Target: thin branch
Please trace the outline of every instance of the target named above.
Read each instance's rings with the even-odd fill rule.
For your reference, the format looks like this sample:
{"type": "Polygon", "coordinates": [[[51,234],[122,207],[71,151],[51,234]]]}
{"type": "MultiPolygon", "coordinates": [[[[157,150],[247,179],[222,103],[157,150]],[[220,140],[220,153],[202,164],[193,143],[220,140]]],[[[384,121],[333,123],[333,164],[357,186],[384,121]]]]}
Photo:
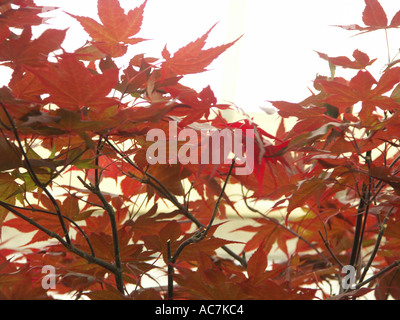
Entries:
{"type": "Polygon", "coordinates": [[[385,34],[387,49],[388,60],[388,64],[389,64],[391,60],[390,55],[389,42],[388,37],[388,33],[387,28],[383,29],[385,30],[385,34]]]}
{"type": "Polygon", "coordinates": [[[168,291],[167,289],[168,300],[172,300],[173,298],[173,279],[174,269],[171,262],[172,261],[171,252],[171,243],[169,239],[167,243],[167,247],[168,269],[168,291]]]}
{"type": "Polygon", "coordinates": [[[325,261],[330,264],[331,264],[329,260],[312,244],[307,240],[295,231],[289,228],[282,224],[277,220],[268,216],[256,209],[250,206],[247,201],[246,197],[243,197],[246,207],[253,212],[257,213],[265,219],[273,223],[282,228],[296,237],[300,240],[304,242],[312,249],[325,261]]]}
{"type": "Polygon", "coordinates": [[[396,267],[400,265],[400,260],[396,260],[396,261],[392,263],[392,264],[381,270],[377,273],[372,276],[366,280],[363,281],[355,285],[355,289],[358,289],[372,281],[386,273],[396,267]]]}
{"type": "Polygon", "coordinates": [[[27,155],[21,142],[17,129],[11,116],[3,103],[0,102],[0,104],[7,117],[9,122],[10,122],[11,128],[15,137],[26,164],[26,167],[31,178],[36,185],[37,186],[44,191],[49,198],[53,205],[55,209],[67,243],[71,245],[71,242],[67,227],[62,216],[61,211],[59,207],[57,202],[53,196],[48,190],[46,186],[40,180],[37,176],[30,163],[30,160],[27,155]]]}
{"type": "Polygon", "coordinates": [[[43,226],[34,220],[22,214],[10,205],[6,203],[2,203],[0,205],[20,218],[26,221],[35,227],[39,230],[45,233],[49,236],[57,240],[66,248],[71,252],[74,253],[88,261],[90,263],[94,263],[98,265],[103,267],[113,273],[115,273],[117,269],[114,265],[87,253],[77,248],[73,245],[67,242],[59,235],[43,226]]]}
{"type": "Polygon", "coordinates": [[[170,241],[167,242],[168,266],[168,298],[170,301],[173,297],[173,275],[174,271],[173,264],[175,264],[179,256],[185,247],[193,243],[201,242],[207,235],[214,221],[219,208],[220,202],[224,194],[227,184],[232,172],[235,162],[235,158],[234,158],[231,165],[224,183],[219,196],[214,207],[212,215],[208,224],[206,228],[202,227],[191,237],[182,242],[178,247],[174,255],[171,258],[171,248],[170,241]]]}
{"type": "Polygon", "coordinates": [[[372,253],[368,262],[364,269],[359,281],[362,282],[364,279],[378,251],[384,232],[386,229],[386,224],[392,211],[393,211],[394,207],[391,207],[379,227],[379,231],[377,239],[372,253]]]}
{"type": "Polygon", "coordinates": [[[115,264],[116,266],[116,270],[114,274],[118,290],[123,294],[125,290],[124,288],[122,274],[122,265],[120,255],[119,240],[118,233],[118,229],[115,217],[115,212],[113,208],[107,201],[98,186],[92,186],[87,184],[82,178],[78,176],[78,180],[90,191],[97,196],[102,203],[103,204],[103,208],[108,214],[111,226],[113,243],[115,264]]]}
{"type": "Polygon", "coordinates": [[[368,187],[367,194],[366,192],[364,203],[365,201],[365,207],[363,217],[363,223],[361,231],[359,243],[357,251],[356,259],[360,259],[361,257],[362,244],[365,232],[366,224],[369,212],[370,204],[372,203],[370,200],[371,193],[371,189],[372,181],[370,177],[370,183],[369,181],[368,187]]]}
{"type": "Polygon", "coordinates": [[[213,210],[212,216],[206,229],[205,228],[205,233],[204,237],[206,236],[210,229],[216,217],[216,215],[219,209],[220,203],[225,193],[225,190],[230,177],[232,173],[233,168],[235,164],[235,158],[233,158],[231,165],[228,172],[222,188],[213,210]]]}
{"type": "MultiPolygon", "coordinates": [[[[67,216],[63,215],[63,218],[67,220],[77,228],[78,230],[82,235],[86,241],[93,257],[95,257],[95,253],[92,245],[87,235],[77,223],[72,219],[67,216]]],[[[8,204],[0,200],[0,206],[3,206],[3,204],[7,204],[7,205],[19,210],[24,210],[34,212],[39,212],[51,215],[53,215],[57,216],[57,213],[41,209],[38,209],[31,206],[31,204],[29,208],[25,208],[14,205],[8,204]]]]}
{"type": "Polygon", "coordinates": [[[85,152],[89,150],[89,149],[87,146],[85,149],[76,156],[69,161],[65,164],[64,164],[62,169],[61,170],[57,170],[56,174],[53,176],[51,180],[50,180],[46,183],[43,185],[47,187],[50,182],[52,181],[60,175],[67,167],[75,162],[75,160],[79,159],[85,152]]]}
{"type": "Polygon", "coordinates": [[[363,183],[362,189],[362,193],[360,199],[359,205],[357,211],[357,216],[355,229],[352,249],[349,264],[350,265],[354,266],[358,256],[359,252],[359,246],[363,224],[363,214],[366,209],[369,196],[369,195],[368,191],[369,187],[363,183]]]}
{"type": "MultiPolygon", "coordinates": [[[[143,183],[150,185],[171,202],[174,206],[178,208],[182,214],[194,223],[195,223],[198,228],[205,228],[205,225],[203,224],[194,217],[191,212],[187,210],[169,190],[156,178],[146,171],[143,172],[128,156],[124,155],[122,151],[112,144],[109,140],[105,139],[106,143],[110,145],[112,149],[116,152],[129,164],[137,170],[143,173],[148,179],[138,179],[143,183]]],[[[239,262],[242,266],[247,267],[247,262],[242,258],[236,254],[232,253],[234,252],[225,246],[220,247],[227,253],[239,262]]]]}
{"type": "Polygon", "coordinates": [[[325,239],[320,231],[318,231],[322,240],[323,240],[325,246],[332,257],[338,265],[342,268],[343,268],[343,264],[341,262],[332,251],[329,245],[329,243],[328,239],[325,239]]]}
{"type": "Polygon", "coordinates": [[[207,235],[214,221],[219,208],[220,202],[224,194],[226,186],[230,176],[235,163],[235,159],[233,159],[233,160],[221,191],[219,196],[214,207],[214,209],[210,220],[206,228],[202,227],[190,238],[181,243],[171,260],[172,263],[175,263],[179,256],[179,255],[185,247],[192,243],[199,242],[204,239],[207,235]]]}

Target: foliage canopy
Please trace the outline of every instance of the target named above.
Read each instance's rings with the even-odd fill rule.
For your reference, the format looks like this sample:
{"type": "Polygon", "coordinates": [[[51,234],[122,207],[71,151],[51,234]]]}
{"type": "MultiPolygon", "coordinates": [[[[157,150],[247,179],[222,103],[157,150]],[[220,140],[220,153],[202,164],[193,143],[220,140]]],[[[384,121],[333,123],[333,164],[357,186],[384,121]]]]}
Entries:
{"type": "MultiPolygon", "coordinates": [[[[0,62],[13,70],[10,82],[0,89],[0,228],[8,227],[33,236],[24,248],[14,248],[11,241],[0,244],[0,299],[50,299],[57,293],[92,299],[350,299],[370,293],[377,299],[400,298],[399,258],[400,156],[400,70],[395,59],[390,60],[381,74],[373,76],[367,69],[378,60],[355,48],[352,57],[332,57],[318,51],[319,57],[328,61],[332,74],[316,77],[311,95],[300,102],[273,101],[280,124],[276,132],[266,132],[249,116],[239,110],[242,120],[231,122],[224,118],[223,110],[236,108],[218,102],[209,85],[199,92],[182,84],[183,76],[205,71],[210,63],[238,40],[205,50],[206,41],[214,26],[202,36],[172,54],[165,46],[160,59],[139,54],[128,57],[127,48],[145,40],[139,37],[147,1],[125,12],[117,0],[98,0],[98,20],[72,14],[92,40],[73,52],[66,52],[62,47],[67,31],[48,28],[35,39],[32,29],[43,24],[42,12],[52,9],[38,6],[31,0],[0,0],[0,62]],[[163,130],[169,143],[177,137],[168,130],[172,121],[177,122],[177,134],[188,128],[200,134],[203,128],[242,130],[244,145],[250,141],[254,151],[254,171],[248,175],[237,174],[234,169],[244,165],[240,162],[209,163],[147,163],[146,152],[152,144],[146,138],[151,129],[163,130]],[[244,202],[257,218],[244,218],[239,231],[248,233],[251,239],[243,245],[243,252],[235,252],[228,246],[235,242],[218,237],[215,219],[228,220],[225,212],[228,208],[240,214],[224,188],[229,184],[240,188],[244,202]],[[168,278],[168,285],[142,286],[142,278],[158,269],[168,278]],[[52,266],[56,272],[54,288],[44,286],[43,266],[52,266]],[[276,249],[282,250],[285,260],[271,264],[267,256],[276,249]],[[355,269],[353,287],[346,286],[345,265],[355,269]],[[355,73],[349,80],[336,75],[336,68],[352,69],[355,73]],[[274,201],[272,208],[256,208],[259,200],[274,201]],[[122,69],[116,60],[127,56],[130,64],[122,69]],[[159,209],[162,202],[173,208],[168,212],[159,209]],[[288,118],[295,119],[294,127],[288,127],[288,118]],[[113,191],[104,187],[110,180],[113,184],[113,191]]],[[[361,25],[337,26],[362,33],[399,28],[400,11],[389,21],[378,0],[366,0],[361,25]]],[[[195,147],[202,152],[201,141],[195,147]]],[[[171,149],[164,151],[172,158],[171,149]]]]}

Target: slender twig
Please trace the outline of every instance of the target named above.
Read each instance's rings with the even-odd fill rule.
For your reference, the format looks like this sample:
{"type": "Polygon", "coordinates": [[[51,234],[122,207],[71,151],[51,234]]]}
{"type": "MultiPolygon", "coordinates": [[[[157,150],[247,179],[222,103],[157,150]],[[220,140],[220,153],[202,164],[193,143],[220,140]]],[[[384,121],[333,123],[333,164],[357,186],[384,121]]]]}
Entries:
{"type": "Polygon", "coordinates": [[[57,171],[55,175],[46,183],[43,185],[47,187],[51,182],[52,181],[60,175],[68,166],[72,164],[78,159],[87,151],[90,149],[87,147],[77,155],[74,157],[69,161],[65,164],[64,164],[62,169],[57,171]]]}
{"type": "Polygon", "coordinates": [[[225,190],[228,183],[230,177],[232,173],[233,168],[235,164],[235,158],[233,158],[232,162],[224,182],[223,186],[215,204],[213,212],[211,218],[207,227],[205,230],[204,238],[206,236],[210,229],[216,217],[216,215],[219,209],[220,203],[225,193],[225,190]]]}
{"type": "Polygon", "coordinates": [[[329,245],[329,243],[328,239],[325,239],[322,234],[321,231],[318,231],[322,240],[323,240],[325,246],[332,257],[338,265],[342,268],[343,268],[343,264],[341,262],[332,251],[329,245]]]}
{"type": "Polygon", "coordinates": [[[385,30],[386,43],[387,47],[388,60],[388,64],[389,64],[391,60],[390,55],[389,43],[388,36],[387,28],[383,29],[385,30]]]}
{"type": "Polygon", "coordinates": [[[363,217],[363,223],[360,235],[360,239],[358,245],[357,251],[356,260],[359,260],[361,257],[362,244],[365,232],[365,231],[367,220],[369,213],[369,208],[371,203],[370,198],[371,192],[371,188],[372,182],[370,177],[370,181],[368,185],[368,189],[366,193],[364,203],[365,201],[365,207],[363,217]]]}
{"type": "Polygon", "coordinates": [[[99,188],[100,180],[99,167],[99,163],[100,151],[102,142],[102,138],[100,135],[99,140],[96,149],[95,166],[97,167],[94,169],[95,173],[94,175],[95,181],[95,188],[99,188]]]}
{"type": "Polygon", "coordinates": [[[206,228],[202,227],[191,237],[182,242],[178,247],[176,251],[171,258],[171,245],[169,240],[167,243],[168,265],[168,299],[172,300],[173,296],[173,275],[174,271],[173,264],[175,264],[179,256],[185,247],[193,243],[201,242],[207,235],[214,221],[219,208],[220,202],[224,194],[227,184],[232,172],[235,162],[235,158],[234,158],[231,165],[224,183],[219,196],[214,207],[212,215],[208,224],[206,228]]]}
{"type": "Polygon", "coordinates": [[[10,205],[6,203],[2,203],[0,205],[20,218],[26,221],[35,227],[39,230],[45,233],[49,236],[57,240],[66,248],[71,252],[74,253],[88,261],[90,263],[94,263],[98,265],[103,267],[113,273],[114,273],[118,270],[114,265],[107,262],[101,259],[87,253],[77,248],[73,245],[67,242],[58,234],[48,229],[40,224],[34,220],[24,215],[10,205]]]}
{"type": "MultiPolygon", "coordinates": [[[[67,220],[75,226],[82,235],[86,241],[93,257],[95,257],[95,253],[92,245],[87,235],[77,223],[72,219],[67,216],[63,215],[63,218],[67,220]]],[[[46,210],[40,209],[35,208],[31,206],[29,208],[25,208],[10,204],[8,204],[0,200],[0,206],[2,206],[5,204],[12,207],[17,210],[24,210],[34,212],[38,212],[57,216],[57,213],[46,210]]]]}
{"type": "Polygon", "coordinates": [[[68,229],[62,216],[61,211],[59,207],[57,202],[53,196],[48,190],[46,186],[40,180],[37,176],[30,163],[30,160],[25,151],[18,133],[18,131],[12,118],[4,104],[0,102],[0,104],[9,121],[14,135],[17,142],[26,164],[26,168],[31,178],[38,188],[42,189],[49,198],[53,205],[57,214],[58,218],[64,234],[64,239],[65,237],[67,243],[71,245],[71,242],[69,234],[68,229]]]}
{"type": "Polygon", "coordinates": [[[147,171],[142,172],[142,171],[130,158],[126,156],[115,146],[108,140],[105,141],[113,148],[114,152],[115,151],[121,156],[122,156],[125,161],[137,170],[141,172],[150,179],[146,180],[141,180],[142,183],[146,183],[154,188],[163,195],[175,205],[185,216],[196,224],[199,228],[203,226],[185,207],[181,205],[181,204],[175,196],[155,177],[147,171]]]}
{"type": "Polygon", "coordinates": [[[235,163],[235,159],[233,159],[229,170],[223,186],[221,190],[220,194],[216,202],[212,215],[208,224],[206,228],[202,227],[190,238],[181,243],[171,260],[172,263],[175,263],[179,256],[179,255],[183,249],[187,246],[192,243],[199,242],[204,239],[207,235],[211,227],[212,226],[219,208],[220,202],[224,194],[226,186],[230,176],[235,163]]]}
{"type": "Polygon", "coordinates": [[[117,223],[115,217],[115,212],[113,208],[107,201],[99,188],[95,186],[89,185],[80,177],[78,175],[78,180],[91,192],[96,195],[103,205],[103,208],[108,214],[111,226],[113,243],[115,264],[116,266],[116,270],[114,274],[118,290],[123,294],[125,290],[124,288],[122,274],[122,265],[120,255],[120,251],[118,238],[118,228],[117,223]]]}
{"type": "Polygon", "coordinates": [[[359,281],[362,282],[364,279],[378,251],[384,232],[386,229],[386,224],[392,211],[393,211],[394,207],[391,207],[379,227],[379,231],[377,239],[372,253],[369,260],[364,268],[361,276],[359,281]]]}
{"type": "Polygon", "coordinates": [[[353,243],[349,264],[350,265],[354,266],[358,256],[359,252],[359,245],[361,237],[361,233],[363,225],[363,215],[365,210],[368,205],[367,202],[368,202],[367,197],[369,197],[369,194],[367,190],[370,188],[364,183],[363,183],[361,196],[357,210],[357,216],[355,229],[353,243]]]}
{"type": "Polygon", "coordinates": [[[312,249],[325,261],[330,264],[330,261],[312,244],[310,242],[295,231],[290,228],[289,228],[282,224],[277,220],[268,216],[256,209],[250,206],[247,201],[246,197],[243,197],[246,207],[253,212],[257,213],[265,219],[277,225],[277,226],[282,228],[296,237],[300,240],[304,242],[312,249]]]}
{"type": "MultiPolygon", "coordinates": [[[[163,195],[176,207],[177,207],[182,214],[195,224],[199,228],[205,228],[205,225],[203,224],[194,217],[191,212],[187,210],[169,190],[155,177],[149,173],[145,169],[144,173],[128,156],[124,155],[122,151],[112,144],[109,140],[105,139],[105,142],[110,145],[112,149],[120,155],[124,160],[138,171],[143,173],[147,178],[145,179],[138,179],[143,183],[145,183],[151,186],[163,195]]],[[[241,257],[234,253],[228,248],[224,244],[221,248],[227,253],[239,262],[243,267],[247,267],[247,262],[241,257]]]]}
{"type": "Polygon", "coordinates": [[[358,289],[362,287],[372,281],[381,276],[387,272],[400,265],[400,260],[397,260],[385,268],[376,273],[366,280],[363,281],[355,285],[354,289],[358,289]]]}
{"type": "Polygon", "coordinates": [[[167,294],[168,296],[168,300],[172,300],[173,298],[173,279],[174,269],[172,265],[171,247],[171,243],[168,239],[167,246],[168,265],[168,289],[167,294]]]}

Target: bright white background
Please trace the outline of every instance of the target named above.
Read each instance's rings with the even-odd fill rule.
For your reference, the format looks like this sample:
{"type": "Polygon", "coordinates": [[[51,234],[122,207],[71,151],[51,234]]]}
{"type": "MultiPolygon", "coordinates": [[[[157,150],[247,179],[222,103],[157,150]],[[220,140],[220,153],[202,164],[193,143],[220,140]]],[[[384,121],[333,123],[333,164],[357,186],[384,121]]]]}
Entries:
{"type": "MultiPolygon", "coordinates": [[[[166,44],[171,53],[205,33],[216,22],[220,21],[209,37],[209,47],[229,42],[244,34],[243,38],[215,61],[209,68],[213,69],[200,75],[189,76],[186,83],[200,90],[209,83],[220,101],[231,101],[247,111],[259,111],[258,107],[268,105],[265,100],[282,100],[297,102],[308,96],[313,80],[317,74],[329,75],[328,63],[318,57],[314,50],[333,56],[346,55],[350,57],[355,48],[365,52],[372,58],[381,58],[372,70],[374,76],[379,77],[380,70],[387,61],[387,56],[385,35],[383,30],[363,35],[352,37],[355,33],[331,26],[334,25],[363,24],[361,18],[365,5],[364,0],[281,0],[277,1],[265,0],[148,0],[142,31],[138,36],[152,40],[132,47],[132,53],[145,53],[150,56],[161,57],[161,51],[166,44]]],[[[81,36],[82,30],[72,18],[58,10],[49,14],[58,16],[48,22],[60,28],[69,28],[64,48],[73,50],[84,44],[85,40],[81,36]]],[[[38,5],[58,6],[70,13],[97,18],[96,0],[35,0],[38,5]]],[[[400,8],[398,1],[390,0],[379,0],[387,13],[389,21],[400,8]]],[[[389,40],[391,44],[391,56],[396,54],[400,45],[398,30],[389,30],[389,40]]],[[[142,0],[120,0],[122,7],[132,9],[140,5],[142,0]]]]}

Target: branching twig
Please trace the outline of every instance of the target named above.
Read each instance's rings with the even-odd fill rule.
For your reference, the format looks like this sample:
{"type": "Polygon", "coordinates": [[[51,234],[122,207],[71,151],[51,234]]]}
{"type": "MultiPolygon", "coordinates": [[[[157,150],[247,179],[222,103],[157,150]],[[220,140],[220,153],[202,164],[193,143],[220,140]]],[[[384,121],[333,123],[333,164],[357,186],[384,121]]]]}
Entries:
{"type": "Polygon", "coordinates": [[[118,290],[124,295],[124,288],[122,276],[122,265],[120,255],[120,251],[118,239],[118,230],[116,221],[115,216],[115,212],[113,208],[107,201],[99,188],[95,186],[89,185],[80,177],[78,175],[78,180],[91,192],[97,196],[103,205],[103,208],[107,213],[109,217],[111,226],[113,243],[114,251],[114,256],[116,269],[114,274],[118,290]]]}
{"type": "Polygon", "coordinates": [[[246,207],[250,210],[258,214],[268,221],[272,222],[277,225],[277,226],[282,228],[293,235],[300,240],[304,242],[312,249],[325,261],[329,264],[331,264],[329,260],[312,244],[309,241],[293,230],[280,223],[279,221],[266,215],[258,210],[254,208],[249,205],[245,196],[243,197],[246,207]]]}
{"type": "MultiPolygon", "coordinates": [[[[151,186],[155,189],[167,199],[175,206],[179,209],[181,213],[191,221],[196,224],[197,228],[205,228],[205,225],[203,224],[194,217],[191,212],[187,210],[169,190],[155,177],[146,171],[144,172],[128,157],[108,140],[106,138],[105,142],[116,152],[129,164],[137,170],[145,175],[148,179],[141,179],[140,181],[147,184],[151,186]]],[[[231,250],[225,246],[220,247],[227,253],[239,262],[243,267],[247,267],[247,262],[241,257],[236,254],[231,250]]]]}
{"type": "MultiPolygon", "coordinates": [[[[72,219],[67,216],[63,215],[62,215],[64,219],[68,220],[69,222],[75,226],[82,235],[86,241],[89,247],[92,256],[95,257],[95,253],[92,245],[87,235],[77,223],[72,219]]],[[[5,203],[8,206],[10,206],[17,210],[25,210],[33,212],[39,212],[51,215],[53,215],[57,216],[57,213],[41,209],[38,209],[31,206],[30,208],[25,208],[14,205],[8,204],[0,200],[0,206],[4,206],[5,203]]]]}
{"type": "Polygon", "coordinates": [[[392,211],[393,211],[394,207],[391,207],[379,227],[379,231],[377,239],[372,253],[363,271],[359,281],[362,282],[364,279],[378,251],[384,232],[386,228],[386,224],[392,211]]]}
{"type": "Polygon", "coordinates": [[[11,212],[20,218],[26,221],[35,227],[39,230],[45,233],[49,236],[57,240],[66,248],[71,252],[74,253],[88,261],[90,263],[94,263],[98,265],[103,267],[113,273],[114,273],[118,270],[114,265],[87,253],[77,248],[71,244],[66,242],[61,236],[43,226],[34,220],[22,214],[17,210],[10,205],[6,203],[1,203],[2,207],[11,212]]]}
{"type": "Polygon", "coordinates": [[[173,264],[175,264],[179,256],[185,247],[193,243],[201,242],[207,235],[214,221],[219,208],[220,202],[224,194],[226,186],[232,172],[235,163],[235,159],[233,159],[225,181],[215,205],[211,218],[206,228],[202,227],[191,237],[182,242],[178,247],[176,251],[171,258],[171,253],[170,242],[167,243],[168,255],[168,298],[171,299],[173,298],[173,272],[174,274],[173,264]]]}
{"type": "Polygon", "coordinates": [[[392,264],[381,270],[366,280],[363,281],[355,285],[355,289],[358,289],[362,287],[372,281],[386,273],[396,267],[400,265],[400,260],[396,260],[396,261],[392,263],[392,264]]]}
{"type": "Polygon", "coordinates": [[[343,268],[343,264],[341,262],[332,251],[329,245],[329,243],[328,239],[325,239],[320,231],[318,231],[322,240],[323,240],[325,246],[332,257],[338,265],[342,268],[343,268]]]}
{"type": "Polygon", "coordinates": [[[17,142],[26,164],[26,168],[31,178],[35,184],[38,188],[42,189],[49,198],[53,205],[57,214],[59,221],[63,231],[65,240],[69,245],[71,242],[67,226],[66,225],[57,202],[53,196],[48,190],[45,184],[43,184],[37,176],[30,163],[30,159],[28,157],[25,151],[18,133],[17,129],[11,116],[3,103],[0,102],[0,104],[9,121],[14,135],[17,142]]]}

